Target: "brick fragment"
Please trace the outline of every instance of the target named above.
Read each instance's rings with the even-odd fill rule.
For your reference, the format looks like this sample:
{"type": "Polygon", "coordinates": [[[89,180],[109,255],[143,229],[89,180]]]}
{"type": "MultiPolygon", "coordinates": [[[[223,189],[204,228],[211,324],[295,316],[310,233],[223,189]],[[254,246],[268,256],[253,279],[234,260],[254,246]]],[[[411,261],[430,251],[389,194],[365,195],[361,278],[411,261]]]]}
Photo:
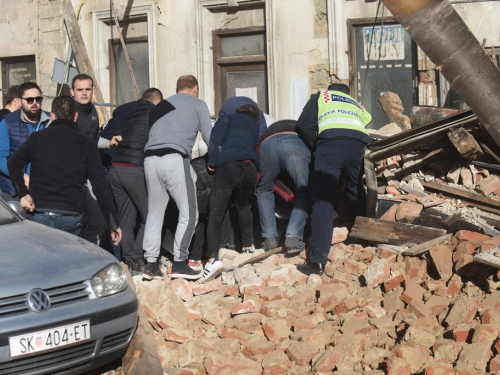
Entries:
{"type": "Polygon", "coordinates": [[[396,214],[396,220],[401,220],[405,218],[406,217],[418,217],[420,214],[423,208],[421,204],[417,203],[409,202],[402,202],[399,206],[397,211],[396,214]]]}
{"type": "Polygon", "coordinates": [[[351,297],[342,300],[336,305],[332,311],[333,314],[337,315],[351,310],[357,307],[357,303],[355,298],[351,297]]]}
{"type": "Polygon", "coordinates": [[[481,322],[484,324],[495,324],[500,325],[500,311],[496,308],[488,308],[482,313],[481,318],[481,322]]]}
{"type": "MultiPolygon", "coordinates": [[[[456,238],[460,241],[477,241],[477,240],[481,241],[485,241],[491,239],[491,236],[479,233],[466,230],[459,230],[455,235],[456,238]]],[[[500,179],[499,182],[500,184],[500,179]]]]}
{"type": "Polygon", "coordinates": [[[405,288],[404,292],[401,297],[401,298],[404,302],[409,303],[412,299],[420,301],[422,301],[423,296],[425,295],[427,291],[422,287],[416,283],[413,279],[409,278],[405,278],[405,288]]]}
{"type": "Polygon", "coordinates": [[[285,375],[291,366],[291,362],[286,354],[279,350],[275,350],[270,352],[265,355],[262,361],[263,375],[285,375]]]}
{"type": "Polygon", "coordinates": [[[461,277],[457,275],[453,275],[450,279],[448,283],[448,285],[447,294],[448,294],[453,297],[456,297],[462,287],[462,282],[461,277]]]}
{"type": "Polygon", "coordinates": [[[425,374],[428,375],[454,375],[455,373],[453,367],[453,365],[449,363],[441,363],[437,362],[437,363],[430,364],[426,366],[425,367],[425,374]]]}
{"type": "Polygon", "coordinates": [[[406,276],[417,281],[421,281],[426,277],[427,273],[427,262],[424,260],[420,260],[416,257],[407,257],[404,259],[405,265],[405,272],[406,276]]]}
{"type": "Polygon", "coordinates": [[[416,327],[410,327],[406,332],[404,338],[410,345],[416,346],[420,346],[428,349],[428,348],[432,347],[435,341],[436,337],[432,334],[421,329],[416,327]]]}
{"type": "Polygon", "coordinates": [[[469,324],[465,324],[461,323],[463,324],[458,324],[453,330],[453,338],[458,342],[466,342],[470,340],[472,333],[472,329],[470,325],[469,324]]]}
{"type": "Polygon", "coordinates": [[[439,245],[432,248],[429,253],[431,258],[432,262],[436,268],[440,276],[441,280],[448,281],[452,277],[453,273],[453,261],[452,257],[453,253],[448,245],[439,245]]]}
{"type": "Polygon", "coordinates": [[[496,374],[500,373],[500,355],[496,355],[493,359],[492,358],[489,364],[489,369],[490,373],[492,373],[496,374]]]}
{"type": "Polygon", "coordinates": [[[344,242],[347,238],[349,233],[349,230],[345,227],[335,227],[333,231],[331,245],[344,242]]]}
{"type": "Polygon", "coordinates": [[[258,358],[262,359],[265,354],[271,351],[275,350],[275,344],[271,342],[266,339],[259,339],[248,344],[244,347],[242,352],[245,357],[252,358],[258,358]]]}
{"type": "Polygon", "coordinates": [[[411,373],[411,367],[410,365],[405,359],[396,357],[391,357],[387,363],[387,375],[410,375],[411,373]]]}
{"type": "Polygon", "coordinates": [[[460,299],[454,304],[444,322],[449,326],[450,326],[462,323],[467,323],[471,321],[474,317],[478,309],[477,304],[470,301],[466,299],[460,299]]]}
{"type": "Polygon", "coordinates": [[[231,309],[231,313],[234,315],[250,313],[255,313],[256,311],[256,306],[254,301],[253,300],[249,300],[249,301],[237,304],[234,305],[231,309]]]}
{"type": "Polygon", "coordinates": [[[436,342],[433,347],[434,357],[435,361],[441,361],[446,362],[451,364],[456,362],[462,348],[461,344],[454,342],[450,340],[440,342],[436,342]]]}
{"type": "MultiPolygon", "coordinates": [[[[396,220],[396,213],[398,209],[399,205],[395,204],[389,208],[380,218],[380,220],[386,221],[390,221],[395,222],[396,220]]],[[[396,188],[388,186],[386,189],[387,193],[393,195],[399,195],[399,191],[396,188]]]]}
{"type": "Polygon", "coordinates": [[[424,348],[420,346],[398,345],[393,348],[393,352],[396,357],[404,359],[408,363],[410,364],[411,373],[415,373],[422,369],[425,364],[429,362],[431,358],[429,349],[424,348]]]}
{"type": "Polygon", "coordinates": [[[371,287],[375,287],[379,285],[385,281],[390,277],[390,272],[391,272],[389,263],[385,259],[381,259],[377,262],[373,262],[364,272],[363,275],[365,279],[368,286],[371,287]]]}
{"type": "Polygon", "coordinates": [[[500,178],[494,175],[491,175],[483,179],[479,182],[477,187],[481,193],[487,196],[491,194],[497,190],[500,184],[500,178]]]}
{"type": "Polygon", "coordinates": [[[385,292],[388,292],[403,284],[403,283],[405,279],[403,275],[399,274],[399,275],[393,277],[383,282],[385,292]]]}
{"type": "Polygon", "coordinates": [[[286,349],[286,353],[291,361],[295,363],[300,366],[306,366],[310,364],[312,359],[316,353],[311,344],[307,342],[294,342],[286,349]]]}
{"type": "Polygon", "coordinates": [[[436,194],[430,194],[432,195],[427,195],[422,197],[418,197],[416,198],[417,202],[421,204],[425,208],[436,206],[445,203],[445,200],[438,198],[436,194]]]}
{"type": "Polygon", "coordinates": [[[386,315],[387,311],[380,306],[378,305],[374,302],[371,302],[365,306],[364,305],[364,309],[370,318],[380,318],[386,315]]]}
{"type": "Polygon", "coordinates": [[[263,329],[264,333],[269,340],[275,343],[283,342],[289,336],[290,332],[290,327],[285,319],[270,319],[263,325],[263,329]]]}
{"type": "Polygon", "coordinates": [[[334,370],[335,366],[340,362],[341,356],[334,348],[329,348],[317,359],[313,366],[313,371],[318,372],[327,373],[334,370]]]}
{"type": "Polygon", "coordinates": [[[483,371],[481,372],[486,373],[486,369],[489,359],[493,356],[488,343],[482,342],[481,343],[465,344],[459,356],[457,363],[457,368],[464,367],[472,367],[473,369],[483,371]]]}
{"type": "Polygon", "coordinates": [[[477,323],[474,329],[474,332],[472,336],[471,342],[474,343],[484,342],[489,343],[490,347],[494,342],[499,336],[499,325],[483,324],[477,323]]]}

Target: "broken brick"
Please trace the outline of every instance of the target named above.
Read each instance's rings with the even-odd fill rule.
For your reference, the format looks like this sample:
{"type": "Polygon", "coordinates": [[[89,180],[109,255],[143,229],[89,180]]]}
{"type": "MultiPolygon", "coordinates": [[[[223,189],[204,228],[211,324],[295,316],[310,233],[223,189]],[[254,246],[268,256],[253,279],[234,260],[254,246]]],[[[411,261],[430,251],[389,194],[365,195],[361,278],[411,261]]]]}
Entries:
{"type": "Polygon", "coordinates": [[[432,262],[435,266],[442,280],[447,281],[450,279],[453,274],[453,266],[452,251],[448,245],[439,245],[432,248],[429,253],[432,260],[432,262]]]}

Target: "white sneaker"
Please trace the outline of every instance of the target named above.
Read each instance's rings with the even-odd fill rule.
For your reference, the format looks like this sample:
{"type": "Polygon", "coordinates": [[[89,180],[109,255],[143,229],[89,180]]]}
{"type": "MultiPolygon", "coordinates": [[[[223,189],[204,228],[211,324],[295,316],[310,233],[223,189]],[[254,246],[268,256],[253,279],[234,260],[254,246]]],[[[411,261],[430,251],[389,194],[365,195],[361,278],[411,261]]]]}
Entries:
{"type": "Polygon", "coordinates": [[[210,281],[214,279],[222,273],[224,269],[224,267],[221,261],[216,258],[212,263],[208,262],[205,265],[204,272],[202,277],[199,281],[200,284],[210,281]]]}

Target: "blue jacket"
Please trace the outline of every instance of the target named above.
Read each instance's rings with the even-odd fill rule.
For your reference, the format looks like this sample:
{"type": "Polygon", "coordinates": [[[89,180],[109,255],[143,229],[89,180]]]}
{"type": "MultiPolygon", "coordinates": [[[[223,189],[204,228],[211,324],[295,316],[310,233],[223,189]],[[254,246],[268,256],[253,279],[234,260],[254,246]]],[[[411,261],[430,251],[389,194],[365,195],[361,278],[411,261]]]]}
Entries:
{"type": "Polygon", "coordinates": [[[250,116],[242,114],[233,114],[218,119],[214,126],[211,135],[208,150],[208,165],[212,167],[216,167],[225,163],[233,161],[237,161],[252,160],[259,170],[260,168],[260,161],[255,149],[257,144],[259,127],[250,116]]]}
{"type": "Polygon", "coordinates": [[[50,122],[50,113],[48,112],[42,111],[40,121],[38,124],[33,124],[25,119],[20,109],[5,116],[3,120],[0,123],[0,187],[1,191],[5,192],[15,197],[15,191],[10,180],[7,165],[7,160],[28,138],[30,134],[36,131],[41,130],[47,126],[50,122]]]}
{"type": "Polygon", "coordinates": [[[227,115],[235,114],[235,111],[242,106],[247,105],[253,105],[259,108],[259,116],[260,120],[258,125],[259,131],[259,135],[263,133],[267,129],[267,125],[264,116],[264,114],[253,100],[247,97],[239,96],[235,96],[237,97],[232,97],[226,100],[222,105],[219,111],[219,119],[227,115]]]}

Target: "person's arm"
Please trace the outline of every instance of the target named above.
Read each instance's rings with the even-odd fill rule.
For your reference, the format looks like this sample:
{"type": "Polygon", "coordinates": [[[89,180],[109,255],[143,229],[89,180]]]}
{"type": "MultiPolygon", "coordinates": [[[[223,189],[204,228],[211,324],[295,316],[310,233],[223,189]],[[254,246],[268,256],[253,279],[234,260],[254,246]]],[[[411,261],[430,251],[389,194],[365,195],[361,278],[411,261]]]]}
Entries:
{"type": "Polygon", "coordinates": [[[207,104],[203,102],[202,101],[203,105],[199,111],[199,115],[200,127],[201,137],[206,144],[208,145],[210,140],[212,130],[212,126],[210,113],[207,104]]]}
{"type": "Polygon", "coordinates": [[[31,160],[31,149],[32,145],[33,137],[36,133],[33,133],[28,140],[21,145],[8,159],[7,164],[10,175],[11,181],[15,190],[20,198],[21,198],[29,194],[29,190],[25,183],[25,174],[24,172],[26,167],[31,160]]]}
{"type": "Polygon", "coordinates": [[[208,163],[209,169],[213,169],[216,164],[217,157],[225,141],[228,134],[229,126],[229,116],[222,117],[224,118],[219,118],[215,124],[211,134],[208,146],[208,163]]]}
{"type": "Polygon", "coordinates": [[[90,143],[86,146],[90,148],[86,167],[88,179],[89,179],[92,186],[93,193],[95,194],[96,198],[104,217],[112,231],[119,229],[119,222],[118,215],[111,192],[107,184],[106,178],[97,146],[98,145],[88,142],[90,143]]]}
{"type": "Polygon", "coordinates": [[[297,132],[301,135],[303,140],[308,146],[311,150],[314,149],[316,139],[318,131],[318,100],[319,94],[316,94],[311,96],[311,97],[305,106],[297,122],[297,127],[296,125],[297,132]]]}
{"type": "Polygon", "coordinates": [[[7,160],[9,156],[10,152],[10,139],[7,125],[4,119],[0,123],[0,172],[5,175],[9,177],[9,173],[7,165],[7,160]]]}
{"type": "Polygon", "coordinates": [[[115,136],[112,136],[114,137],[110,140],[102,137],[99,137],[98,146],[99,149],[105,149],[117,146],[118,144],[122,139],[123,138],[119,135],[115,136]]]}
{"type": "Polygon", "coordinates": [[[372,117],[370,113],[362,106],[363,116],[363,123],[365,127],[372,122],[372,117]]]}

